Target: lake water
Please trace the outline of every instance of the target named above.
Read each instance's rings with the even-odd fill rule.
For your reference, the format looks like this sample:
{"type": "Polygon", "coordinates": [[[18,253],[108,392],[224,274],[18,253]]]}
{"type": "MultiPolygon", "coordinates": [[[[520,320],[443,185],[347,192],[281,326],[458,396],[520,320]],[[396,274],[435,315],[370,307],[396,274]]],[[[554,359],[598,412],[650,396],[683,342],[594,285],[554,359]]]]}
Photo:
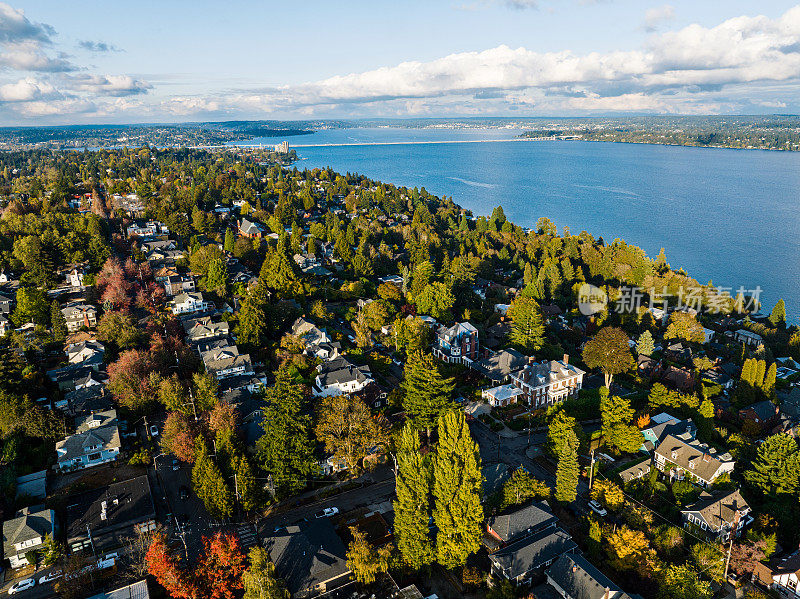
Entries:
{"type": "MultiPolygon", "coordinates": [[[[339,172],[356,172],[399,185],[424,187],[433,194],[452,196],[455,202],[479,215],[488,215],[496,205],[502,205],[509,220],[531,228],[542,215],[575,234],[584,230],[609,242],[618,237],[643,248],[652,257],[664,246],[671,267],[684,268],[691,277],[727,287],[753,289],[760,285],[763,308],[768,312],[779,298],[785,298],[790,321],[797,322],[800,314],[800,153],[570,141],[487,141],[483,143],[437,143],[447,141],[513,140],[520,132],[509,129],[380,129],[331,129],[288,140],[301,157],[298,168],[330,167],[339,172]],[[374,145],[330,146],[308,144],[348,144],[374,145]]],[[[274,145],[277,139],[252,140],[274,145]]]]}

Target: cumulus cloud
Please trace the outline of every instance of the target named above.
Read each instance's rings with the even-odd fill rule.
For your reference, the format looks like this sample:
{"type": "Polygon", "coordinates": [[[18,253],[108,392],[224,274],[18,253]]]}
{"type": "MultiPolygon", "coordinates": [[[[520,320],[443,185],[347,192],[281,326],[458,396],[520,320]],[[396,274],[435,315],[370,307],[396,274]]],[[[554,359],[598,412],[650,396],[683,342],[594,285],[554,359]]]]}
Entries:
{"type": "Polygon", "coordinates": [[[20,9],[16,9],[5,3],[0,3],[0,43],[16,43],[22,41],[35,41],[39,42],[50,43],[51,38],[55,31],[51,26],[44,24],[31,22],[20,9]]]}
{"type": "Polygon", "coordinates": [[[61,95],[51,83],[39,81],[33,78],[25,78],[13,83],[0,85],[0,101],[5,102],[26,102],[59,98],[61,95]]]}
{"type": "Polygon", "coordinates": [[[147,82],[125,75],[95,75],[81,74],[70,77],[66,80],[71,89],[97,95],[116,96],[129,96],[145,93],[153,87],[147,82]]]}

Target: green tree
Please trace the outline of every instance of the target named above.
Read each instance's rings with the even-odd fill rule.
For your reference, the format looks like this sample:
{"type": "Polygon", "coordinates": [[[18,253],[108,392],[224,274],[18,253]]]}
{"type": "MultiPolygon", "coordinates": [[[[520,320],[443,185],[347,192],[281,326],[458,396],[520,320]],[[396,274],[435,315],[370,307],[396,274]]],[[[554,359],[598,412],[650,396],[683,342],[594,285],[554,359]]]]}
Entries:
{"type": "Polygon", "coordinates": [[[233,232],[230,228],[226,228],[226,231],[224,241],[224,251],[229,252],[227,253],[233,254],[235,249],[235,237],[233,232]]]}
{"type": "Polygon", "coordinates": [[[519,467],[505,483],[502,490],[503,497],[501,509],[524,503],[530,499],[548,499],[552,490],[545,483],[531,476],[524,468],[519,467]]]}
{"type": "Polygon", "coordinates": [[[544,326],[541,311],[537,302],[531,297],[522,296],[515,300],[509,308],[508,314],[512,321],[512,326],[510,336],[512,342],[526,352],[533,352],[539,350],[543,344],[544,326]]]}
{"type": "Polygon", "coordinates": [[[552,408],[548,415],[547,449],[551,455],[557,459],[561,454],[562,449],[564,445],[570,438],[570,432],[579,438],[580,427],[575,418],[567,414],[563,407],[560,406],[552,408]]]}
{"type": "Polygon", "coordinates": [[[68,332],[66,321],[59,304],[57,300],[53,300],[51,304],[51,313],[50,317],[52,334],[55,341],[63,343],[67,336],[68,332]]]}
{"type": "Polygon", "coordinates": [[[772,310],[769,319],[770,323],[774,326],[784,328],[786,325],[786,312],[785,303],[783,299],[779,299],[778,301],[772,310]]]}
{"type": "Polygon", "coordinates": [[[209,263],[206,276],[203,281],[204,286],[206,290],[215,292],[222,296],[226,293],[228,273],[224,260],[220,258],[216,258],[209,263]]]}
{"type": "Polygon", "coordinates": [[[47,302],[44,292],[40,289],[22,287],[17,290],[16,297],[16,306],[10,318],[16,326],[20,327],[30,322],[36,324],[45,326],[49,323],[50,317],[50,306],[47,302]]]}
{"type": "Polygon", "coordinates": [[[244,594],[243,599],[289,599],[290,595],[283,581],[275,575],[275,565],[270,561],[269,554],[265,549],[257,546],[252,548],[248,554],[250,565],[242,574],[242,581],[244,588],[244,594]]]}
{"type": "Polygon", "coordinates": [[[413,569],[419,569],[433,562],[434,550],[429,528],[429,521],[431,514],[431,501],[432,473],[430,465],[420,452],[419,434],[410,423],[406,425],[401,432],[397,455],[396,499],[394,503],[395,513],[395,533],[398,548],[406,564],[413,569]]]}
{"type": "Polygon", "coordinates": [[[664,340],[675,339],[681,339],[692,342],[701,343],[705,340],[705,334],[702,326],[696,319],[696,318],[687,312],[679,311],[675,311],[670,317],[668,325],[664,335],[664,340]]]}
{"type": "Polygon", "coordinates": [[[629,339],[622,329],[614,327],[604,327],[590,340],[585,344],[582,356],[585,363],[591,368],[600,368],[605,376],[605,386],[610,388],[613,376],[633,369],[635,365],[629,346],[629,339]]]}
{"type": "Polygon", "coordinates": [[[265,432],[257,442],[258,455],[263,468],[271,477],[277,494],[282,497],[290,495],[294,492],[305,487],[307,480],[317,472],[313,443],[310,436],[311,426],[311,417],[302,413],[303,405],[303,389],[292,377],[288,369],[284,367],[276,371],[275,384],[264,392],[266,404],[263,412],[261,425],[265,432]]]}
{"type": "Polygon", "coordinates": [[[559,455],[556,476],[556,488],[554,498],[560,502],[570,502],[574,501],[577,495],[577,489],[580,471],[577,457],[578,445],[578,440],[576,435],[570,430],[567,434],[559,455]]]}
{"type": "Polygon", "coordinates": [[[246,512],[251,512],[256,509],[259,505],[260,494],[254,471],[247,457],[240,453],[235,459],[235,490],[238,496],[242,509],[246,512]]]}
{"type": "Polygon", "coordinates": [[[415,299],[419,313],[429,315],[438,320],[446,322],[452,319],[451,309],[455,303],[455,298],[450,287],[444,283],[438,282],[434,282],[427,285],[415,299]]]}
{"type": "Polygon", "coordinates": [[[432,355],[415,352],[410,355],[405,367],[404,378],[401,387],[404,393],[403,406],[411,421],[417,429],[425,430],[429,440],[434,426],[441,415],[453,407],[452,394],[454,387],[453,379],[443,377],[432,355]]]}
{"type": "Polygon", "coordinates": [[[481,505],[482,485],[481,462],[477,445],[471,436],[462,410],[446,412],[438,420],[439,441],[433,463],[434,520],[439,530],[436,541],[436,556],[439,563],[446,568],[451,569],[465,564],[468,556],[480,548],[484,513],[481,505]]]}
{"type": "Polygon", "coordinates": [[[777,374],[777,364],[774,362],[770,364],[764,377],[764,380],[761,388],[765,395],[774,400],[775,396],[775,389],[777,374]]]}
{"type": "Polygon", "coordinates": [[[780,496],[794,495],[798,489],[798,477],[800,473],[800,456],[797,443],[791,436],[779,433],[768,437],[759,445],[750,469],[744,472],[745,480],[766,496],[773,498],[780,496]]]}
{"type": "Polygon", "coordinates": [[[631,453],[637,451],[643,442],[643,436],[637,427],[631,424],[635,412],[630,405],[630,401],[610,394],[608,388],[604,387],[600,389],[600,409],[602,421],[602,426],[601,430],[605,443],[624,453],[631,453]]]}
{"type": "Polygon", "coordinates": [[[637,341],[636,348],[637,353],[640,355],[650,356],[653,352],[655,348],[654,341],[653,337],[649,330],[645,330],[639,337],[637,341]]]}
{"type": "Polygon", "coordinates": [[[358,473],[362,460],[371,448],[385,443],[386,437],[383,424],[378,418],[373,417],[370,409],[360,397],[349,394],[345,395],[330,396],[323,398],[318,412],[316,430],[317,437],[325,446],[325,450],[339,460],[343,459],[352,473],[358,473]]]}
{"type": "Polygon", "coordinates": [[[364,533],[360,531],[358,527],[352,526],[350,530],[353,537],[346,554],[348,567],[357,581],[362,584],[369,585],[375,582],[378,574],[388,572],[390,548],[385,546],[374,548],[368,542],[364,533]]]}
{"type": "Polygon", "coordinates": [[[244,299],[239,313],[238,336],[239,343],[255,349],[262,349],[266,344],[270,325],[268,312],[269,300],[267,290],[260,281],[251,287],[244,299]]]}
{"type": "Polygon", "coordinates": [[[659,590],[659,598],[664,599],[710,599],[713,595],[710,583],[700,578],[699,573],[688,565],[669,565],[664,572],[661,586],[659,590]]]}
{"type": "Polygon", "coordinates": [[[202,501],[207,512],[213,517],[219,519],[229,517],[233,514],[233,497],[230,488],[226,483],[220,470],[209,455],[207,444],[202,437],[198,436],[195,441],[196,452],[195,461],[192,471],[192,486],[196,494],[202,501]]]}

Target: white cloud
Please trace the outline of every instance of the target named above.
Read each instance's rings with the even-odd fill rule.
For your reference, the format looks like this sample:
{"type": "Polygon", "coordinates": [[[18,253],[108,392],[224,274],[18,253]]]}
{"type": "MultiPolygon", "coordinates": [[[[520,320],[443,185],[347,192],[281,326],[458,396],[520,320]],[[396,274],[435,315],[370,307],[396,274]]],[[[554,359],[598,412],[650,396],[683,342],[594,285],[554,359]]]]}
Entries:
{"type": "Polygon", "coordinates": [[[94,75],[82,74],[74,76],[68,78],[67,81],[72,89],[98,95],[117,96],[127,96],[145,93],[153,86],[146,82],[127,75],[94,75]]]}
{"type": "Polygon", "coordinates": [[[0,2],[0,43],[14,43],[22,41],[35,41],[49,43],[54,32],[54,29],[48,25],[31,22],[25,15],[23,10],[16,9],[5,3],[0,2]]]}
{"type": "Polygon", "coordinates": [[[5,102],[25,102],[56,98],[61,96],[54,87],[49,83],[36,80],[32,78],[26,78],[13,83],[0,85],[0,101],[5,102]]]}
{"type": "Polygon", "coordinates": [[[675,10],[673,6],[666,4],[665,5],[648,9],[645,13],[644,20],[644,28],[648,31],[654,31],[665,22],[670,21],[675,18],[675,10]]]}

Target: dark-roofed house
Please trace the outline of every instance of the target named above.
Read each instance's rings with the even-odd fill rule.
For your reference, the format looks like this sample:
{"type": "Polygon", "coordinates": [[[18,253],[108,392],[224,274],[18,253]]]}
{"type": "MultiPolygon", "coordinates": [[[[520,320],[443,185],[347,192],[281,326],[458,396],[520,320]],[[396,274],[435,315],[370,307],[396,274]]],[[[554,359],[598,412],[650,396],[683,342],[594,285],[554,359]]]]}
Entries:
{"type": "Polygon", "coordinates": [[[574,554],[565,554],[556,559],[547,572],[547,582],[565,599],[631,599],[629,595],[623,591],[602,573],[583,556],[574,554]]]}
{"type": "Polygon", "coordinates": [[[318,365],[313,392],[315,396],[323,397],[358,392],[374,381],[369,366],[356,366],[342,356],[328,362],[318,365]]]}
{"type": "Polygon", "coordinates": [[[546,529],[556,527],[557,519],[546,502],[542,501],[515,510],[507,514],[491,517],[487,522],[487,533],[500,544],[505,545],[517,541],[526,536],[534,534],[546,529]]]}
{"type": "Polygon", "coordinates": [[[513,349],[509,350],[505,349],[495,353],[488,357],[472,362],[469,366],[477,371],[483,376],[495,384],[499,384],[505,382],[510,377],[511,373],[518,370],[527,364],[528,358],[519,352],[513,349]]]}
{"type": "Polygon", "coordinates": [[[104,552],[120,546],[139,532],[146,532],[155,529],[155,511],[148,476],[144,475],[67,497],[66,519],[67,545],[70,553],[86,551],[104,552]]]}
{"type": "Polygon", "coordinates": [[[779,592],[781,597],[798,598],[800,587],[800,551],[796,551],[790,555],[772,560],[768,564],[758,563],[753,573],[753,580],[779,592]]]}
{"type": "Polygon", "coordinates": [[[224,379],[230,377],[244,375],[253,375],[254,371],[249,354],[240,354],[237,346],[228,346],[220,348],[202,352],[201,356],[207,373],[212,374],[218,379],[224,379]]]}
{"type": "Polygon", "coordinates": [[[489,555],[492,566],[491,571],[494,576],[505,578],[515,584],[529,584],[535,575],[548,566],[561,555],[573,552],[577,549],[577,545],[568,533],[557,527],[550,527],[508,545],[489,555]]]}
{"type": "Polygon", "coordinates": [[[477,329],[469,322],[455,323],[450,327],[441,327],[436,334],[436,339],[433,349],[433,356],[448,363],[454,363],[467,364],[479,358],[479,341],[477,329]]]}
{"type": "Polygon", "coordinates": [[[654,461],[655,466],[672,480],[678,480],[689,479],[704,487],[711,485],[721,474],[733,472],[735,462],[729,453],[720,454],[713,448],[693,438],[687,434],[677,436],[669,435],[660,443],[655,452],[654,461]]]}
{"type": "Polygon", "coordinates": [[[780,412],[779,407],[769,400],[764,400],[745,407],[739,410],[739,415],[741,419],[751,421],[763,428],[770,426],[777,422],[780,412]]]}
{"type": "Polygon", "coordinates": [[[22,509],[11,518],[3,523],[3,544],[4,558],[9,560],[11,567],[15,569],[29,564],[25,553],[41,548],[45,535],[55,536],[55,512],[51,509],[47,509],[42,505],[22,509]]]}
{"type": "Polygon", "coordinates": [[[56,443],[56,448],[58,467],[61,471],[87,468],[116,460],[121,448],[121,443],[116,411],[112,409],[107,411],[92,414],[76,420],[76,433],[56,443]]]}
{"type": "Polygon", "coordinates": [[[643,478],[649,474],[651,469],[651,458],[646,458],[618,472],[618,475],[623,482],[626,483],[643,478]]]}
{"type": "Polygon", "coordinates": [[[335,531],[330,521],[326,519],[318,519],[312,522],[304,522],[296,526],[289,526],[265,539],[264,545],[275,565],[277,575],[284,580],[291,595],[296,598],[309,598],[329,591],[346,583],[349,579],[350,571],[347,565],[346,547],[335,531]]]}
{"type": "Polygon", "coordinates": [[[182,321],[187,343],[193,343],[206,340],[225,338],[228,336],[230,331],[228,323],[224,321],[218,322],[214,322],[210,316],[205,316],[198,318],[193,318],[182,321]]]}
{"type": "Polygon", "coordinates": [[[530,363],[511,375],[511,383],[525,392],[525,403],[533,407],[539,407],[549,405],[577,396],[578,392],[582,387],[585,372],[569,363],[569,357],[565,355],[562,361],[553,360],[536,363],[530,363]]]}
{"type": "Polygon", "coordinates": [[[263,238],[266,234],[266,228],[258,222],[251,221],[246,218],[242,218],[238,225],[239,235],[251,238],[263,238]]]}
{"type": "Polygon", "coordinates": [[[712,540],[725,542],[732,536],[739,537],[745,527],[753,521],[750,508],[737,489],[728,493],[713,495],[704,491],[697,501],[687,506],[681,511],[684,528],[697,531],[701,531],[712,540]]]}
{"type": "Polygon", "coordinates": [[[65,307],[61,309],[66,321],[67,330],[71,333],[77,331],[84,327],[90,328],[96,326],[97,322],[96,318],[97,314],[97,310],[94,306],[86,304],[76,303],[65,307]]]}

